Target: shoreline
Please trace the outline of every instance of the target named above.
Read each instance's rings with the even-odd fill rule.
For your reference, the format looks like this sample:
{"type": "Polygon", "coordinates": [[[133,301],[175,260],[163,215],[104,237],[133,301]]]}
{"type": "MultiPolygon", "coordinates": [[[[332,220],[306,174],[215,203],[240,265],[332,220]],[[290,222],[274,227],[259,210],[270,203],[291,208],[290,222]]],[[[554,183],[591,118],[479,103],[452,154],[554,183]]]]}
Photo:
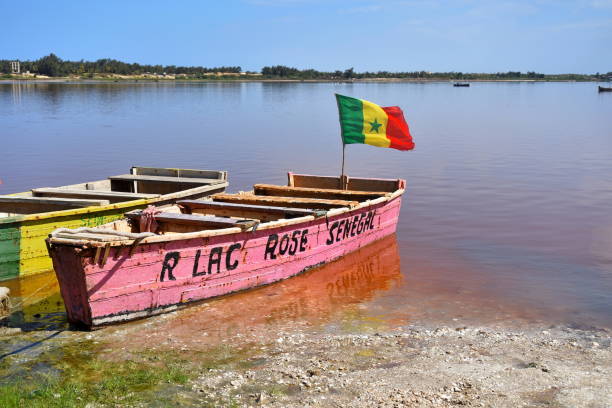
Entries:
{"type": "Polygon", "coordinates": [[[509,83],[524,82],[528,83],[569,82],[609,83],[605,81],[583,80],[555,79],[424,79],[402,78],[375,78],[346,80],[342,79],[250,79],[243,78],[239,79],[222,78],[216,79],[177,79],[161,78],[157,79],[136,77],[132,78],[80,78],[60,77],[50,78],[0,78],[0,83],[26,82],[31,83],[214,83],[218,82],[243,83],[247,82],[264,83],[455,83],[459,82],[464,83],[498,82],[503,83],[509,83]]]}
{"type": "MultiPolygon", "coordinates": [[[[53,370],[56,365],[62,367],[62,375],[77,381],[78,386],[87,389],[87,380],[99,388],[99,381],[113,375],[103,364],[112,364],[122,372],[128,364],[141,372],[161,367],[175,367],[178,360],[183,380],[165,380],[146,388],[127,388],[129,398],[137,398],[137,404],[129,400],[102,401],[83,396],[78,405],[107,406],[145,406],[163,397],[167,403],[185,406],[305,407],[453,407],[458,405],[472,407],[556,406],[561,407],[609,407],[612,403],[612,331],[604,328],[575,329],[563,326],[547,327],[530,326],[525,328],[491,326],[413,325],[377,331],[373,329],[331,333],[324,327],[310,327],[297,324],[275,328],[258,327],[218,338],[210,338],[208,331],[200,332],[197,339],[159,333],[165,326],[180,323],[180,313],[170,313],[164,317],[92,332],[65,331],[53,339],[41,343],[35,350],[6,358],[1,371],[0,382],[6,383],[13,370],[18,372],[42,361],[53,370]],[[88,379],[84,374],[83,349],[96,368],[105,370],[99,379],[88,379]],[[144,330],[164,341],[139,343],[139,334],[144,330]],[[76,366],[67,365],[66,355],[72,356],[76,366]],[[57,354],[54,364],[47,356],[57,354]]],[[[28,339],[33,342],[48,336],[48,332],[7,333],[0,329],[0,345],[6,357],[8,341],[12,348],[28,339]]],[[[64,398],[64,388],[57,386],[51,390],[57,398],[64,398]]]]}

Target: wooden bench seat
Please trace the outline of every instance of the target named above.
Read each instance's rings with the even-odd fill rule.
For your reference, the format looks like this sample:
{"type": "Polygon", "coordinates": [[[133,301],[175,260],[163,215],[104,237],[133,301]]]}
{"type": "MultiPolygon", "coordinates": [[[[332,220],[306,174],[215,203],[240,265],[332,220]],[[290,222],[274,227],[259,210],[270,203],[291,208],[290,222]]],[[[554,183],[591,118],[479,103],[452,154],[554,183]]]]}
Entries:
{"type": "Polygon", "coordinates": [[[60,198],[41,197],[19,196],[0,196],[0,212],[18,214],[30,214],[42,212],[58,211],[63,210],[93,206],[104,206],[110,204],[109,200],[93,199],[82,199],[60,198]]]}
{"type": "Polygon", "coordinates": [[[335,189],[309,188],[305,187],[282,186],[266,184],[254,184],[254,193],[257,195],[313,198],[317,198],[341,200],[350,200],[363,201],[371,199],[375,199],[389,194],[385,192],[359,191],[335,189]]]}
{"type": "Polygon", "coordinates": [[[250,204],[213,201],[195,200],[183,200],[177,202],[184,212],[189,213],[204,213],[225,216],[252,218],[258,219],[264,222],[283,218],[287,219],[310,215],[314,215],[315,211],[308,209],[277,206],[254,205],[250,204]]]}
{"type": "Polygon", "coordinates": [[[252,194],[232,194],[220,193],[212,196],[213,201],[260,205],[278,206],[280,205],[298,208],[317,209],[322,209],[326,210],[334,208],[347,207],[353,207],[358,205],[359,201],[337,200],[311,198],[265,196],[252,194]]]}
{"type": "Polygon", "coordinates": [[[161,194],[153,194],[135,193],[101,190],[83,190],[75,189],[53,188],[38,188],[31,191],[38,197],[54,197],[77,198],[92,198],[107,199],[112,203],[124,201],[159,197],[161,194]]]}
{"type": "MultiPolygon", "coordinates": [[[[196,227],[202,229],[216,229],[236,227],[243,229],[247,229],[257,223],[257,220],[236,219],[210,216],[206,216],[186,214],[167,213],[163,212],[155,215],[155,220],[159,223],[164,223],[196,227]]],[[[141,211],[137,210],[125,214],[128,219],[140,220],[141,211]]],[[[162,230],[171,230],[171,228],[162,228],[162,230]]]]}
{"type": "Polygon", "coordinates": [[[62,232],[54,233],[54,238],[60,238],[74,240],[74,239],[83,240],[87,240],[103,242],[109,242],[116,241],[122,237],[115,235],[100,234],[81,232],[77,234],[62,232]]]}
{"type": "Polygon", "coordinates": [[[175,183],[196,184],[205,185],[222,183],[226,181],[221,179],[204,178],[186,177],[158,176],[144,175],[123,174],[125,175],[112,176],[108,178],[112,181],[126,181],[149,182],[175,183]]]}

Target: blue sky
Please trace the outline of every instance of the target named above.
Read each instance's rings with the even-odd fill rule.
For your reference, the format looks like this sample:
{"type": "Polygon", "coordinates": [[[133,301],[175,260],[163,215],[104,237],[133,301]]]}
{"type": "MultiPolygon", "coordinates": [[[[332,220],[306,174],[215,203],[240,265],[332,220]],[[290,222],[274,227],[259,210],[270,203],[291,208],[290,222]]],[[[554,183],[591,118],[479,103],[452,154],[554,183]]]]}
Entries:
{"type": "Polygon", "coordinates": [[[65,60],[93,60],[107,57],[125,61],[167,65],[240,66],[245,70],[259,71],[263,66],[281,64],[304,69],[333,70],[354,67],[356,71],[459,71],[466,72],[533,71],[548,73],[591,73],[612,71],[612,0],[519,0],[497,1],[475,0],[324,0],[124,1],[107,0],[99,2],[40,1],[20,2],[0,0],[3,19],[0,41],[0,59],[35,59],[53,52],[65,60]]]}

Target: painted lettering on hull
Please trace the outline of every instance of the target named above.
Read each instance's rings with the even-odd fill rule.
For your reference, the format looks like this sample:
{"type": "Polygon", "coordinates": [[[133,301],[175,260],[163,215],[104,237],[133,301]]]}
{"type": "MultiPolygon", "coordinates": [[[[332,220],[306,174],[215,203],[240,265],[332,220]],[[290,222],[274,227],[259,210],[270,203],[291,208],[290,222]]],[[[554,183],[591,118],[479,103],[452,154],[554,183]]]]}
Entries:
{"type": "Polygon", "coordinates": [[[282,256],[286,254],[294,255],[298,252],[303,252],[307,250],[308,236],[307,238],[308,229],[296,230],[291,233],[284,234],[279,238],[279,234],[272,234],[268,236],[264,254],[264,260],[273,259],[271,260],[277,259],[277,256],[282,256]]]}
{"type": "Polygon", "coordinates": [[[374,222],[375,210],[374,210],[340,220],[335,221],[329,228],[329,235],[326,241],[327,246],[352,237],[360,235],[366,231],[374,229],[374,222]]]}
{"type": "MultiPolygon", "coordinates": [[[[226,248],[222,247],[215,247],[211,249],[207,260],[202,258],[200,249],[197,250],[193,260],[192,277],[210,275],[214,273],[221,273],[223,264],[225,270],[230,271],[236,269],[239,265],[240,261],[238,256],[236,256],[235,251],[240,250],[243,246],[239,243],[235,243],[226,248]]],[[[169,252],[165,255],[160,276],[160,282],[167,280],[176,280],[173,272],[177,266],[181,258],[179,252],[169,252]]]]}
{"type": "MultiPolygon", "coordinates": [[[[192,277],[219,274],[223,271],[229,272],[236,269],[240,264],[240,258],[236,252],[242,250],[242,244],[235,243],[225,247],[212,247],[207,257],[202,256],[202,250],[198,249],[193,259],[192,272],[192,277]]],[[[308,229],[300,229],[280,235],[273,233],[268,236],[263,255],[263,260],[274,260],[279,257],[295,255],[304,252],[308,249],[308,229]]],[[[362,234],[374,228],[375,209],[336,221],[328,228],[328,237],[325,245],[330,245],[362,234]]],[[[179,252],[168,252],[165,256],[160,275],[160,282],[176,279],[173,273],[181,259],[179,252]]]]}

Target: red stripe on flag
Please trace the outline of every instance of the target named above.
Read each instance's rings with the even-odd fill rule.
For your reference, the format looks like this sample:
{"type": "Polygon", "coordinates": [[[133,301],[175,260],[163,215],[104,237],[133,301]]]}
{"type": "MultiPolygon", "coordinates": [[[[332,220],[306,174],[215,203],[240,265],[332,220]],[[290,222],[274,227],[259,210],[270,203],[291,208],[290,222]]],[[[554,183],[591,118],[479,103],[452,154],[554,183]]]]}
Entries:
{"type": "Polygon", "coordinates": [[[388,117],[387,130],[386,135],[390,142],[390,148],[401,150],[411,150],[415,147],[410,134],[409,128],[402,111],[398,106],[394,106],[390,107],[381,107],[387,113],[388,117]]]}

